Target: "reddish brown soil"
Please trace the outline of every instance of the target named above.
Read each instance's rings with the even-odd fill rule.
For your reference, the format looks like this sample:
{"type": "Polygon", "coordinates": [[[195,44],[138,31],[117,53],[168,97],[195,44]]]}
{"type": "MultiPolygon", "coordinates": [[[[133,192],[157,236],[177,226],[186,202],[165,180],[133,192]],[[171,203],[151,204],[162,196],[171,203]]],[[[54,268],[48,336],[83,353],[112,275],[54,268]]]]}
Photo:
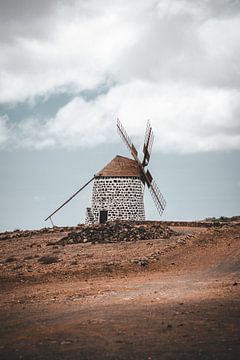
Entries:
{"type": "Polygon", "coordinates": [[[169,239],[161,239],[103,244],[78,244],[62,246],[50,244],[67,234],[63,232],[43,233],[1,241],[0,253],[1,283],[1,308],[0,312],[1,328],[0,356],[5,359],[153,359],[240,359],[240,252],[239,248],[240,226],[235,222],[220,228],[190,227],[172,227],[177,233],[169,239]],[[50,264],[42,264],[38,259],[44,255],[55,257],[58,262],[50,264]]]}

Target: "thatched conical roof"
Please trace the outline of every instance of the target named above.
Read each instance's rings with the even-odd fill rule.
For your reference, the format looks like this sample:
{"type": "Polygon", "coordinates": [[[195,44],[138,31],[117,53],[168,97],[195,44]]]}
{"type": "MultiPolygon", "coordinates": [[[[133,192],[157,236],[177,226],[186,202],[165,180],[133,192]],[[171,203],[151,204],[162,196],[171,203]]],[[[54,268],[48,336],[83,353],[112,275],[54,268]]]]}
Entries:
{"type": "Polygon", "coordinates": [[[113,177],[140,177],[141,173],[138,165],[136,161],[122,156],[117,155],[114,159],[107,164],[103,169],[96,174],[96,176],[113,177]]]}

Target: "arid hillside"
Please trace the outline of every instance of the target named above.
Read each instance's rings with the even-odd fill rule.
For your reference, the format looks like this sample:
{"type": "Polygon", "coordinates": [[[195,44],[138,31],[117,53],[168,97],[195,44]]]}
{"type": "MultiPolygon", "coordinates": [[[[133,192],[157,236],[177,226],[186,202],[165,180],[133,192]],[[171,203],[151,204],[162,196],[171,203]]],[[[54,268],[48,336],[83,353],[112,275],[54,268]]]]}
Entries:
{"type": "Polygon", "coordinates": [[[187,359],[238,359],[240,354],[240,222],[237,218],[218,221],[213,219],[203,222],[178,222],[110,223],[105,225],[88,227],[81,225],[74,228],[64,228],[44,229],[37,231],[20,231],[0,233],[1,327],[0,355],[4,359],[187,359]]]}

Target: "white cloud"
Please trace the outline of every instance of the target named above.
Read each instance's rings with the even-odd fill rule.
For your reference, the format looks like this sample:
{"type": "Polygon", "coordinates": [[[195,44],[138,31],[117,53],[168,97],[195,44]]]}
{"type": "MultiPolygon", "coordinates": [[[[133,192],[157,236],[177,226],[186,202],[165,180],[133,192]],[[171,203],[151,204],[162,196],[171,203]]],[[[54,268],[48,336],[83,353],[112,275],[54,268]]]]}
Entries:
{"type": "Polygon", "coordinates": [[[74,93],[86,89],[91,89],[103,82],[111,75],[111,68],[119,56],[135,42],[136,30],[130,22],[126,22],[120,15],[107,12],[104,7],[95,14],[92,9],[90,1],[89,9],[90,13],[88,17],[82,14],[81,2],[74,7],[68,8],[67,6],[56,8],[57,22],[55,18],[48,38],[34,37],[15,34],[15,42],[4,43],[0,50],[0,103],[24,101],[38,95],[52,93],[60,89],[74,93]],[[66,16],[63,12],[66,8],[71,13],[66,16]]]}
{"type": "Polygon", "coordinates": [[[5,18],[9,17],[14,25],[8,35],[6,31],[6,20],[1,24],[3,43],[0,49],[0,103],[15,103],[32,100],[41,95],[50,95],[60,91],[73,94],[75,98],[59,110],[55,116],[43,119],[32,117],[18,123],[13,127],[10,121],[2,120],[2,143],[35,148],[93,146],[108,141],[116,141],[115,120],[119,116],[132,136],[138,138],[143,136],[146,119],[151,119],[156,135],[155,149],[163,151],[173,151],[188,152],[227,149],[240,149],[239,123],[240,47],[240,4],[231,0],[222,2],[216,1],[162,0],[120,1],[100,0],[60,2],[52,0],[44,3],[43,10],[33,4],[28,14],[19,10],[19,16],[14,17],[9,6],[5,6],[5,18]],[[98,91],[99,86],[108,81],[113,85],[106,94],[101,95],[88,102],[79,96],[80,91],[91,89],[98,91]],[[41,24],[43,32],[38,32],[41,24]]]}
{"type": "Polygon", "coordinates": [[[96,99],[88,102],[78,96],[57,112],[56,116],[43,122],[33,118],[19,124],[15,131],[20,144],[36,148],[55,147],[63,147],[67,148],[93,146],[99,145],[108,142],[116,141],[116,117],[121,119],[130,135],[139,143],[144,134],[146,120],[150,117],[156,137],[154,148],[163,152],[190,152],[226,149],[240,149],[239,122],[237,116],[240,110],[240,93],[234,90],[230,91],[225,89],[208,89],[196,87],[188,87],[171,83],[162,85],[140,81],[136,81],[128,84],[114,87],[106,94],[100,96],[96,99]]]}

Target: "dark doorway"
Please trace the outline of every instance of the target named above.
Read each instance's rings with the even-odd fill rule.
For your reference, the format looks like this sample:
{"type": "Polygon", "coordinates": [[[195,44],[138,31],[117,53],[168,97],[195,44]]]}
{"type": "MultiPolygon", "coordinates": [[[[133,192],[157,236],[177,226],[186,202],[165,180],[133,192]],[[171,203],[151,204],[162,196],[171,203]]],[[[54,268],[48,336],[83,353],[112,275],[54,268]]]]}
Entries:
{"type": "Polygon", "coordinates": [[[108,212],[107,210],[101,210],[100,213],[100,224],[103,224],[107,222],[107,218],[108,212]]]}

